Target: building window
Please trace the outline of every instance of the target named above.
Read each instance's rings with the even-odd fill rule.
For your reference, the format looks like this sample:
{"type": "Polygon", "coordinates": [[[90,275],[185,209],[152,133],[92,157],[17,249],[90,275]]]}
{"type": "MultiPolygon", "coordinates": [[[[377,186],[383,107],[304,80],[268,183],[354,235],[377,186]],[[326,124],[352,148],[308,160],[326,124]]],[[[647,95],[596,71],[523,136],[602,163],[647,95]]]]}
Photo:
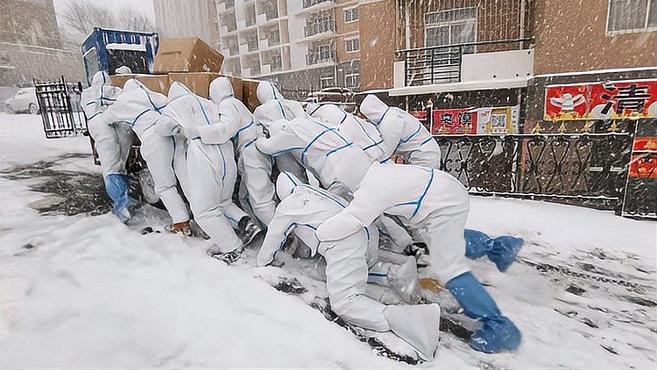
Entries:
{"type": "Polygon", "coordinates": [[[355,52],[359,51],[359,45],[360,47],[359,38],[352,38],[354,39],[349,39],[345,40],[345,48],[347,52],[355,52]]]}
{"type": "Polygon", "coordinates": [[[350,88],[355,88],[359,86],[360,84],[360,80],[359,73],[357,72],[351,72],[353,73],[345,74],[345,87],[350,88]]]}
{"type": "Polygon", "coordinates": [[[321,77],[320,80],[320,86],[322,89],[332,87],[335,85],[334,82],[334,77],[332,76],[328,76],[324,77],[321,77]]]}
{"type": "Polygon", "coordinates": [[[639,32],[657,29],[657,0],[609,0],[607,24],[607,32],[611,33],[634,32],[639,32]]]}
{"type": "MultiPolygon", "coordinates": [[[[431,47],[444,46],[456,44],[471,43],[476,41],[476,28],[477,20],[475,7],[453,9],[425,14],[425,47],[431,47]]],[[[470,53],[474,52],[474,46],[470,46],[463,49],[465,53],[470,53]]]]}
{"type": "Polygon", "coordinates": [[[344,22],[347,23],[358,21],[359,17],[358,9],[359,8],[356,7],[352,8],[344,9],[344,22]]]}

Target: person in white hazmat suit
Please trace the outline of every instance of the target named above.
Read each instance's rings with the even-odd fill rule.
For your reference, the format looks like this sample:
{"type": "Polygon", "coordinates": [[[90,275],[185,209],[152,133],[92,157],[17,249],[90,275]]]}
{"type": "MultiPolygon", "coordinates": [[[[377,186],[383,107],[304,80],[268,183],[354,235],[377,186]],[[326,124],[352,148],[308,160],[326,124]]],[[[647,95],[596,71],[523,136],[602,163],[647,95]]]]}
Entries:
{"type": "MultiPolygon", "coordinates": [[[[406,163],[440,170],[441,153],[439,146],[430,133],[419,120],[402,110],[394,107],[389,107],[374,95],[368,95],[361,104],[360,110],[369,120],[375,124],[380,131],[384,141],[385,152],[383,156],[384,161],[394,153],[401,155],[406,163]]],[[[514,261],[524,242],[523,239],[507,235],[500,236],[493,238],[480,231],[465,229],[466,245],[466,257],[476,259],[486,255],[491,261],[495,263],[499,271],[505,272],[514,261]]]]}
{"type": "Polygon", "coordinates": [[[275,157],[284,154],[289,153],[319,180],[324,188],[334,193],[345,197],[356,188],[360,180],[373,162],[363,150],[339,133],[337,129],[328,126],[307,115],[288,121],[283,119],[270,124],[270,137],[257,140],[256,145],[261,152],[275,157]]]}
{"type": "Polygon", "coordinates": [[[368,225],[384,213],[399,216],[428,247],[431,260],[431,270],[439,282],[450,291],[469,317],[479,320],[482,327],[472,335],[470,346],[478,351],[493,353],[516,349],[521,343],[521,332],[507,317],[503,316],[492,298],[469,270],[465,262],[466,244],[464,237],[464,228],[469,209],[469,201],[467,191],[459,181],[445,172],[420,166],[374,163],[367,172],[355,193],[350,205],[322,224],[316,231],[317,238],[322,242],[338,241],[360,232],[363,226],[368,225]]]}
{"type": "MultiPolygon", "coordinates": [[[[305,115],[303,108],[297,101],[285,100],[273,83],[267,81],[263,81],[258,84],[256,92],[261,105],[256,108],[253,115],[256,122],[265,128],[269,136],[269,127],[271,123],[281,119],[290,120],[298,116],[300,117],[305,115]]],[[[307,183],[307,176],[303,167],[290,153],[284,153],[274,158],[276,167],[281,172],[291,172],[298,178],[307,183]]],[[[270,182],[271,193],[274,194],[274,183],[270,182]]]]}
{"type": "Polygon", "coordinates": [[[440,169],[441,152],[439,146],[430,133],[419,120],[408,113],[398,108],[388,106],[375,96],[370,94],[366,96],[360,106],[360,112],[377,127],[383,139],[385,151],[383,161],[387,161],[394,153],[400,155],[406,163],[418,165],[431,168],[440,169]]]}
{"type": "MultiPolygon", "coordinates": [[[[438,343],[440,315],[440,308],[437,304],[421,305],[387,306],[366,296],[365,289],[368,279],[368,254],[371,264],[375,264],[378,251],[378,231],[376,226],[370,225],[360,227],[358,231],[342,239],[325,242],[320,242],[315,235],[315,230],[327,219],[343,210],[347,203],[345,200],[323,190],[302,183],[291,174],[283,172],[277,177],[276,190],[281,201],[278,206],[256,259],[257,266],[265,266],[272,262],[276,253],[285,242],[288,235],[292,233],[299,238],[315,253],[321,254],[326,259],[326,283],[331,309],[346,322],[371,330],[382,332],[391,331],[413,346],[425,360],[433,359],[438,343]]],[[[415,265],[413,261],[412,266],[415,274],[415,265]]]]}
{"type": "Polygon", "coordinates": [[[338,129],[339,132],[358,146],[374,161],[379,162],[385,160],[384,142],[378,129],[371,123],[346,112],[333,104],[326,104],[320,105],[313,103],[309,103],[306,109],[309,115],[330,126],[338,129]]]}
{"type": "Polygon", "coordinates": [[[264,137],[262,126],[256,123],[252,114],[242,102],[235,98],[232,85],[228,77],[219,77],[211,82],[209,89],[210,99],[219,106],[219,113],[227,118],[224,125],[219,125],[211,131],[215,137],[215,142],[224,142],[232,138],[236,147],[238,171],[241,175],[240,193],[246,192],[248,204],[257,218],[265,225],[269,224],[275,211],[276,205],[274,187],[271,180],[272,170],[272,158],[258,151],[254,144],[257,138],[264,137]]]}
{"type": "Polygon", "coordinates": [[[157,127],[167,127],[168,118],[161,115],[162,109],[166,103],[166,96],[150,90],[137,80],[131,79],[125,83],[122,93],[117,97],[116,102],[105,111],[100,117],[107,126],[115,122],[124,122],[133,130],[141,142],[140,152],[145,161],[152,176],[156,191],[172,219],[172,223],[169,227],[169,231],[188,234],[190,216],[186,205],[176,186],[179,181],[184,193],[187,189],[184,138],[179,135],[170,135],[157,127]]]}
{"type": "Polygon", "coordinates": [[[176,81],[170,87],[167,105],[162,114],[170,118],[170,131],[174,133],[178,127],[188,140],[186,158],[189,189],[187,193],[196,221],[209,236],[215,247],[207,251],[210,255],[229,263],[233,262],[239,258],[244,250],[243,246],[251,242],[261,230],[244,211],[231,201],[237,175],[237,170],[231,137],[224,138],[222,134],[226,126],[231,126],[230,117],[220,114],[218,106],[211,101],[197,96],[181,83],[176,81]],[[239,238],[234,229],[241,230],[239,238]]]}
{"type": "Polygon", "coordinates": [[[130,153],[133,137],[131,130],[125,125],[118,122],[105,123],[99,116],[113,103],[121,92],[121,88],[115,87],[110,85],[109,75],[103,71],[99,71],[92,78],[91,86],[83,91],[81,97],[81,103],[88,122],[88,131],[94,141],[96,151],[100,160],[106,191],[112,202],[112,211],[123,223],[131,217],[129,207],[137,201],[130,198],[128,194],[129,189],[126,169],[126,162],[130,153]]]}

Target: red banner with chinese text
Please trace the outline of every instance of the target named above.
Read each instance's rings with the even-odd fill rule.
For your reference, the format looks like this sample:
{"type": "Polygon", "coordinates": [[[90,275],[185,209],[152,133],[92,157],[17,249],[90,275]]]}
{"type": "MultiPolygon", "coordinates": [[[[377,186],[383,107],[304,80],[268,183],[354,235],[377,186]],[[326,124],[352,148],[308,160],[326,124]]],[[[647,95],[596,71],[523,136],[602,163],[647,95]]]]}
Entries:
{"type": "Polygon", "coordinates": [[[617,81],[586,84],[562,85],[552,85],[546,87],[544,119],[550,121],[577,120],[657,118],[657,80],[636,80],[634,81],[617,81]]]}
{"type": "Polygon", "coordinates": [[[477,129],[477,111],[470,108],[458,108],[454,109],[445,109],[433,110],[432,115],[433,120],[431,133],[434,135],[457,134],[475,134],[477,129]]]}

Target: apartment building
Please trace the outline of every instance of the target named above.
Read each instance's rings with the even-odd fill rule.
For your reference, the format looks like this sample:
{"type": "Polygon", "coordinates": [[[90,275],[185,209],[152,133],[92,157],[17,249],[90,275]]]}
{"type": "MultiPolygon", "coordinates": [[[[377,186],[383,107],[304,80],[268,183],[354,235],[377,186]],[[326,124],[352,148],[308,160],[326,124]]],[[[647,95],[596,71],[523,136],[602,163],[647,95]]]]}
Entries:
{"type": "Polygon", "coordinates": [[[360,55],[361,43],[360,1],[356,0],[217,0],[216,5],[221,45],[220,50],[226,58],[224,63],[225,73],[247,77],[266,78],[277,82],[281,89],[298,96],[323,88],[339,86],[357,90],[361,87],[360,55]]]}
{"type": "Polygon", "coordinates": [[[207,43],[215,48],[219,46],[219,33],[218,20],[216,16],[215,0],[186,0],[183,2],[179,0],[154,0],[153,4],[157,28],[160,38],[200,37],[207,43]]]}

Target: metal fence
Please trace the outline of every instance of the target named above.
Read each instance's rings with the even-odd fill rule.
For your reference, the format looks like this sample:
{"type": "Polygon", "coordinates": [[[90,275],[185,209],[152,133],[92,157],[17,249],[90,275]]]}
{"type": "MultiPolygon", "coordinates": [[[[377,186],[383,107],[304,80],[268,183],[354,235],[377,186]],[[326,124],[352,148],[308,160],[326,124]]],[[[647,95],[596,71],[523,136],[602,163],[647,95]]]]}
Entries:
{"type": "Polygon", "coordinates": [[[567,203],[606,209],[613,209],[620,213],[623,202],[633,137],[631,133],[598,133],[563,134],[464,135],[436,136],[442,151],[442,168],[457,178],[474,194],[507,196],[527,198],[558,200],[567,203]]]}
{"type": "Polygon", "coordinates": [[[52,82],[45,82],[33,81],[35,86],[37,99],[39,106],[46,138],[59,138],[76,135],[87,131],[87,127],[86,118],[82,110],[80,100],[82,89],[82,83],[67,83],[63,76],[60,81],[52,82]]]}

